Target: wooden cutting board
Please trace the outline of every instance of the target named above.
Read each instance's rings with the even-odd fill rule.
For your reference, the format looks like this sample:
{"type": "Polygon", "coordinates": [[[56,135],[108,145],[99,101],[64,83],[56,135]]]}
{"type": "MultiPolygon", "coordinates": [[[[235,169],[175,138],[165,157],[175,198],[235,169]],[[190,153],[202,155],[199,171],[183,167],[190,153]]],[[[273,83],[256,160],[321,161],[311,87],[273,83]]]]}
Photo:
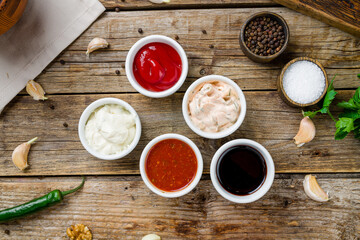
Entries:
{"type": "Polygon", "coordinates": [[[294,10],[317,19],[354,35],[360,38],[360,0],[273,0],[276,2],[294,10]]]}

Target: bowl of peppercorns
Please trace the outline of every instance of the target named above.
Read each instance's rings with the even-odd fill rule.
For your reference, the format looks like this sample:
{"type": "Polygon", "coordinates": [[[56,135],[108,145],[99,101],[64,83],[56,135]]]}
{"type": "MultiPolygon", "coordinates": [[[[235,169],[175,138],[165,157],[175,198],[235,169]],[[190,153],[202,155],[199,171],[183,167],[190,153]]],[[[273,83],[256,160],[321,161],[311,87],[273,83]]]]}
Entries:
{"type": "Polygon", "coordinates": [[[289,39],[290,35],[289,28],[285,20],[280,15],[270,12],[260,12],[253,15],[246,20],[241,29],[239,38],[240,46],[245,55],[249,58],[255,62],[264,63],[270,62],[280,55],[284,52],[287,46],[289,39]]]}

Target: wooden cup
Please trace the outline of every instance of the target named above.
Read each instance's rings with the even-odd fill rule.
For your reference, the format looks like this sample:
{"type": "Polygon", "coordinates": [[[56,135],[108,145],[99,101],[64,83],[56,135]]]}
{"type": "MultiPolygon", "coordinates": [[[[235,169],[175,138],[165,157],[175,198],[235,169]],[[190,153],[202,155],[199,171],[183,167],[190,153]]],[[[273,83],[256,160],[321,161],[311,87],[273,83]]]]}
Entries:
{"type": "Polygon", "coordinates": [[[0,35],[8,31],[11,27],[15,25],[16,23],[21,17],[24,11],[27,4],[28,0],[0,0],[0,35]]]}
{"type": "Polygon", "coordinates": [[[277,14],[272,12],[264,11],[265,12],[260,12],[253,15],[248,18],[243,24],[240,31],[239,40],[240,47],[245,55],[251,60],[255,62],[262,63],[267,63],[273,60],[279,56],[284,52],[287,47],[290,37],[290,31],[288,26],[284,18],[277,14]],[[245,29],[248,24],[253,20],[257,18],[258,17],[268,17],[275,20],[283,27],[285,36],[285,40],[284,44],[280,50],[280,51],[272,55],[266,56],[261,56],[254,53],[246,46],[245,39],[245,29]]]}
{"type": "Polygon", "coordinates": [[[278,87],[278,91],[280,96],[284,101],[286,103],[290,106],[293,107],[300,107],[298,108],[311,106],[316,104],[325,96],[328,86],[328,80],[326,72],[322,65],[317,60],[307,57],[299,57],[292,60],[285,65],[282,70],[280,75],[279,75],[277,83],[278,87]],[[309,61],[317,65],[322,71],[324,75],[325,79],[325,86],[324,90],[322,94],[319,98],[312,102],[305,104],[301,104],[294,101],[287,96],[283,87],[283,77],[285,72],[288,68],[291,65],[298,61],[309,61]]]}

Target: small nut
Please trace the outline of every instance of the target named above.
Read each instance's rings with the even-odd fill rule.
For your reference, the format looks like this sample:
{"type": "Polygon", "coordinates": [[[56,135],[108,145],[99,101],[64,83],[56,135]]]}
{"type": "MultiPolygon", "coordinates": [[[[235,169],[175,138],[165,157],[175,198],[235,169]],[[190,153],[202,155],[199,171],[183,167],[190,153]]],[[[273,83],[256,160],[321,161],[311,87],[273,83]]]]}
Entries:
{"type": "Polygon", "coordinates": [[[82,224],[77,224],[74,226],[75,225],[70,225],[72,226],[68,228],[66,232],[68,236],[71,240],[92,240],[92,234],[89,228],[86,226],[82,224]]]}

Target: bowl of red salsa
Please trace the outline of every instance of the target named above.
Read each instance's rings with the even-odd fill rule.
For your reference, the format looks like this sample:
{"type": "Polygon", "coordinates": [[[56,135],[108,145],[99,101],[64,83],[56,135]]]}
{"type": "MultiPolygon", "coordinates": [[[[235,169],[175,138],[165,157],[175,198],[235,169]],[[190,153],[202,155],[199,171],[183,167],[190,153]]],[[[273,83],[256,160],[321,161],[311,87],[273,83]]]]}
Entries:
{"type": "Polygon", "coordinates": [[[181,87],[185,80],[188,72],[188,60],[185,52],[179,43],[168,37],[160,35],[152,35],[141,39],[132,46],[127,55],[125,67],[127,77],[132,86],[140,93],[146,96],[154,98],[160,98],[168,96],[176,92],[181,87]]]}
{"type": "Polygon", "coordinates": [[[140,170],[141,176],[147,187],[155,193],[161,196],[170,198],[183,196],[191,191],[199,183],[203,169],[203,162],[201,154],[198,148],[191,140],[184,136],[177,134],[165,134],[155,138],[147,144],[142,153],[140,160],[140,170]]]}

